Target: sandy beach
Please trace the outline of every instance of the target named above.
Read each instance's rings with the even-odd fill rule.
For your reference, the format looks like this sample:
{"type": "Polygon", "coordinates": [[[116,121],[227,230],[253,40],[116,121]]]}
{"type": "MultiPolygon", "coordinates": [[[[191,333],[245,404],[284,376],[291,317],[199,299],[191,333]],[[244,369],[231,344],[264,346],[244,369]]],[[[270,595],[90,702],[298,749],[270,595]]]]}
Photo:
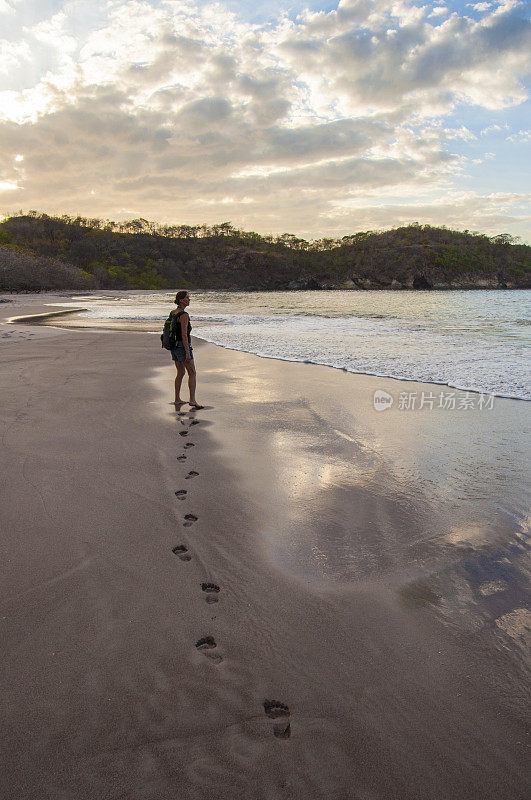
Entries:
{"type": "Polygon", "coordinates": [[[0,305],[0,376],[2,443],[1,711],[2,721],[0,796],[10,800],[275,800],[279,798],[353,800],[519,800],[529,797],[527,705],[529,622],[525,557],[528,406],[522,401],[496,398],[492,409],[400,409],[399,392],[438,393],[443,387],[352,374],[325,367],[267,359],[194,340],[201,412],[171,406],[174,366],[153,334],[5,323],[8,318],[49,312],[56,296],[4,296],[11,301],[0,305]],[[386,391],[396,399],[391,410],[374,410],[374,391],[386,391]]]}

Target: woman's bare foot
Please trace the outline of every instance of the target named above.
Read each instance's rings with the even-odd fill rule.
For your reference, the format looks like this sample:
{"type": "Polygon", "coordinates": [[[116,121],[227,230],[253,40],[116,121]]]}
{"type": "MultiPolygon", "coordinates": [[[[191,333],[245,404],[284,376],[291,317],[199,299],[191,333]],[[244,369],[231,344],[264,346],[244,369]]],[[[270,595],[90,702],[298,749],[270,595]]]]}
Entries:
{"type": "Polygon", "coordinates": [[[204,407],[205,406],[201,405],[195,401],[190,401],[189,405],[193,408],[198,409],[203,409],[204,407]]]}

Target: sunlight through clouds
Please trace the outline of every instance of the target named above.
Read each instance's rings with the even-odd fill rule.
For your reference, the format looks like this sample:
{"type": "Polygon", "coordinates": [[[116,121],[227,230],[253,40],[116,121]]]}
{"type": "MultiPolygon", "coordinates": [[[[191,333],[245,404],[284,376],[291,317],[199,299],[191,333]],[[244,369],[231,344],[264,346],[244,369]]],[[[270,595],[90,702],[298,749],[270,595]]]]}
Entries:
{"type": "Polygon", "coordinates": [[[519,112],[528,97],[522,77],[529,68],[530,29],[522,2],[470,4],[458,12],[444,4],[423,5],[405,0],[342,0],[336,5],[287,6],[266,20],[252,21],[249,6],[184,0],[113,0],[93,3],[49,1],[36,6],[32,25],[27,3],[0,0],[3,36],[0,40],[0,204],[18,187],[17,202],[27,207],[118,218],[121,209],[163,221],[196,223],[198,206],[204,208],[207,223],[230,217],[234,223],[266,233],[289,229],[311,238],[327,233],[341,234],[359,229],[363,219],[376,219],[381,228],[403,222],[406,211],[416,220],[471,228],[468,213],[491,234],[503,228],[529,236],[528,216],[522,209],[523,185],[492,185],[489,192],[474,189],[487,160],[505,172],[527,142],[519,112]],[[351,199],[383,197],[378,215],[369,204],[365,216],[351,199]],[[457,221],[452,199],[457,191],[475,201],[459,207],[463,218],[457,221]],[[482,132],[491,128],[505,130],[495,150],[482,132]],[[391,200],[406,193],[415,199],[406,207],[391,200]],[[498,214],[492,206],[496,192],[506,198],[498,214]],[[425,187],[437,193],[437,202],[424,203],[425,187]],[[17,173],[17,155],[24,153],[24,173],[17,173]]]}

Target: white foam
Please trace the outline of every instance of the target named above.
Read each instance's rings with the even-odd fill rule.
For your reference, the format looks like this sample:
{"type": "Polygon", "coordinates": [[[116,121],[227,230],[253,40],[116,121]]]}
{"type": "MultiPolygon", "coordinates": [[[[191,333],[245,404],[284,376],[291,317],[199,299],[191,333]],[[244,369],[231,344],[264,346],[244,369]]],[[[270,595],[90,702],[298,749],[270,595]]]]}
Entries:
{"type": "MultiPolygon", "coordinates": [[[[526,291],[388,292],[335,292],[217,293],[192,293],[193,301],[190,311],[194,335],[227,348],[253,353],[263,357],[325,365],[350,372],[444,385],[460,390],[489,393],[504,397],[531,399],[529,376],[529,312],[526,291]]],[[[103,303],[99,298],[86,316],[92,318],[162,323],[168,312],[171,294],[154,292],[141,294],[117,294],[103,303]]]]}

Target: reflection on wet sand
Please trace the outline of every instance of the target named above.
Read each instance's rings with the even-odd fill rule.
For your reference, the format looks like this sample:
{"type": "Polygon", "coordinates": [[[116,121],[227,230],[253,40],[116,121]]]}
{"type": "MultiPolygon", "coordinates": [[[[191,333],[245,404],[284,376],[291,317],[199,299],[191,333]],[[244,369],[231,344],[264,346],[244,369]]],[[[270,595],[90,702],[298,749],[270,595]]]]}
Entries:
{"type": "MultiPolygon", "coordinates": [[[[276,567],[323,591],[342,591],[357,587],[391,595],[407,615],[428,615],[432,621],[464,633],[487,636],[500,647],[521,646],[529,623],[527,594],[527,499],[525,491],[525,404],[499,399],[497,410],[487,415],[438,411],[410,414],[393,409],[381,415],[372,410],[373,378],[334,374],[332,397],[324,368],[297,366],[296,397],[290,396],[289,383],[279,383],[266,361],[242,359],[225,351],[219,355],[228,376],[236,373],[239,379],[216,385],[237,409],[240,397],[244,399],[251,418],[238,421],[244,438],[254,442],[265,491],[272,499],[261,535],[265,554],[276,567]],[[263,438],[263,420],[267,420],[267,438],[263,438]],[[253,419],[261,421],[255,433],[253,419]]],[[[381,381],[385,389],[393,383],[381,381]]]]}
{"type": "Polygon", "coordinates": [[[424,575],[422,579],[405,584],[398,592],[405,603],[419,606],[428,605],[437,606],[439,618],[445,623],[467,631],[491,634],[501,640],[508,636],[512,638],[514,644],[529,644],[531,615],[527,608],[529,587],[527,542],[521,533],[508,534],[494,545],[484,544],[477,546],[456,546],[453,563],[442,569],[424,575]]]}

